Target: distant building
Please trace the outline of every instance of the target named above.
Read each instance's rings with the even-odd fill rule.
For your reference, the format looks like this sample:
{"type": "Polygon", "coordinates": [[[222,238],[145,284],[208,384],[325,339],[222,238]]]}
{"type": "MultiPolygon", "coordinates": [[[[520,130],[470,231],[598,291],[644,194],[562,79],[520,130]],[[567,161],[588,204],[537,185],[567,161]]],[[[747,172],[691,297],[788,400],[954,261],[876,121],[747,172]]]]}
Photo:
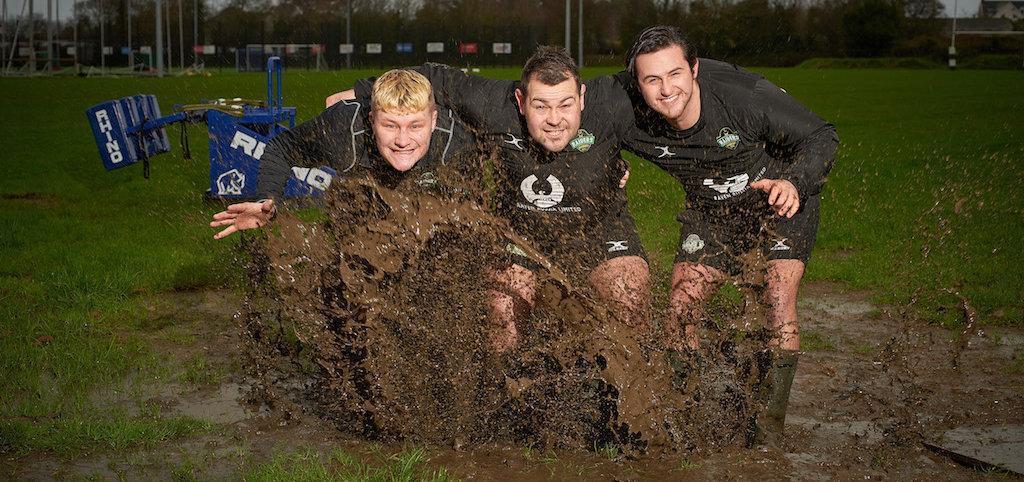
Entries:
{"type": "Polygon", "coordinates": [[[1011,21],[1016,21],[1024,18],[1024,1],[1016,0],[981,0],[977,17],[994,19],[998,18],[1007,19],[1011,21]]]}
{"type": "MultiPolygon", "coordinates": [[[[1004,18],[958,18],[956,21],[956,28],[958,32],[964,31],[979,32],[1004,32],[1013,30],[1013,23],[1010,19],[1004,18]]],[[[948,36],[952,31],[954,19],[944,19],[945,23],[944,31],[948,36]]],[[[1024,2],[1016,2],[1023,4],[1024,2]]]]}

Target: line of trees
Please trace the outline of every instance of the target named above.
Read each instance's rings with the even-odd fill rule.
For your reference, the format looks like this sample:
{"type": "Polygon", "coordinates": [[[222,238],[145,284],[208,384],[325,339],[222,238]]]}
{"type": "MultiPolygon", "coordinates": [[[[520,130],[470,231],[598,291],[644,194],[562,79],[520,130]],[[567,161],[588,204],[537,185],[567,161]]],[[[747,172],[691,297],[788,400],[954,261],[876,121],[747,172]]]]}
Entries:
{"type": "MultiPolygon", "coordinates": [[[[221,55],[206,60],[234,64],[234,56],[224,49],[252,44],[326,44],[326,62],[333,67],[345,64],[337,46],[345,41],[346,13],[351,2],[351,37],[357,51],[352,57],[354,65],[410,64],[430,60],[459,64],[520,64],[537,44],[564,44],[565,0],[230,0],[218,12],[208,12],[209,6],[199,1],[200,43],[217,45],[221,55]],[[460,56],[455,46],[461,42],[478,42],[478,54],[460,56]],[[493,55],[491,42],[511,42],[512,55],[493,55]],[[445,42],[445,54],[429,54],[425,51],[426,42],[445,42]],[[365,43],[382,43],[383,54],[366,55],[365,43]],[[413,43],[413,53],[396,54],[395,43],[413,43]]],[[[943,59],[948,45],[948,26],[940,0],[583,0],[584,47],[588,65],[618,63],[639,32],[654,24],[679,25],[690,37],[701,55],[752,65],[792,65],[811,57],[923,56],[943,59]]],[[[126,46],[126,4],[132,2],[134,45],[153,45],[153,0],[103,0],[107,45],[126,46]]],[[[98,44],[99,0],[79,1],[79,38],[98,44]]],[[[1019,39],[974,39],[959,48],[1019,52],[1019,39]]],[[[186,59],[191,57],[193,1],[183,0],[186,59]]],[[[166,0],[171,3],[171,39],[177,51],[177,0],[166,0]]],[[[573,21],[572,43],[575,54],[578,0],[571,0],[573,21]]],[[[66,23],[61,39],[70,39],[70,26],[66,23]]],[[[37,20],[36,30],[46,28],[37,20]]]]}
{"type": "MultiPolygon", "coordinates": [[[[931,0],[583,0],[584,42],[588,65],[618,63],[641,30],[656,23],[681,26],[705,56],[758,65],[791,65],[811,57],[927,56],[942,59],[946,54],[948,36],[943,3],[931,0]]],[[[352,37],[358,63],[408,64],[430,59],[455,63],[520,64],[537,44],[564,44],[565,0],[352,0],[352,37]],[[460,57],[454,46],[460,42],[479,42],[479,54],[460,57]],[[513,55],[491,55],[490,42],[512,42],[513,55]],[[384,53],[375,57],[358,53],[365,43],[383,43],[384,53]],[[426,55],[426,42],[446,41],[445,55],[426,55]],[[395,43],[413,42],[413,54],[395,54],[395,43]]],[[[210,39],[219,45],[243,45],[247,43],[325,43],[332,66],[339,61],[337,45],[344,41],[347,0],[285,0],[274,5],[267,0],[234,0],[206,24],[210,39]]],[[[572,44],[575,53],[578,0],[571,0],[573,21],[572,44]]],[[[1018,52],[1019,42],[1010,41],[1008,51],[1018,52]]],[[[993,46],[999,48],[1001,40],[984,40],[993,46]]]]}

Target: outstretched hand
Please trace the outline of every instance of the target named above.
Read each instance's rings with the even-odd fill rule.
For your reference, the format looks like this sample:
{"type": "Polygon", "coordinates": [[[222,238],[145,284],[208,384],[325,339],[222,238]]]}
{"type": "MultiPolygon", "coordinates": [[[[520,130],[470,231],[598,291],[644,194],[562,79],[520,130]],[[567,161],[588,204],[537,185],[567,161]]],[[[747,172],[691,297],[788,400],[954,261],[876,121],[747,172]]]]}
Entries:
{"type": "Polygon", "coordinates": [[[228,205],[227,210],[214,214],[213,219],[210,223],[211,227],[227,226],[227,228],[215,234],[214,239],[221,239],[237,231],[259,228],[268,223],[273,215],[275,209],[274,200],[268,200],[261,202],[245,202],[228,205]]]}
{"type": "Polygon", "coordinates": [[[768,194],[768,203],[776,212],[780,216],[784,216],[790,218],[798,212],[800,206],[800,202],[798,192],[796,188],[790,181],[778,179],[763,179],[750,184],[751,188],[760,190],[768,194]]]}

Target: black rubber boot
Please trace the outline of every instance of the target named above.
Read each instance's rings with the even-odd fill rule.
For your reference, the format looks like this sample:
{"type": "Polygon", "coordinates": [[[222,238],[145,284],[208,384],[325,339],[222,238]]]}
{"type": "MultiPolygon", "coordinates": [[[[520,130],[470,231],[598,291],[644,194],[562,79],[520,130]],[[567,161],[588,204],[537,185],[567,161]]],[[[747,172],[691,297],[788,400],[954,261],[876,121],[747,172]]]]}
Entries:
{"type": "Polygon", "coordinates": [[[760,443],[770,443],[778,440],[783,435],[786,414],[790,393],[799,358],[799,352],[791,350],[780,350],[775,352],[771,368],[770,380],[771,386],[766,390],[768,397],[766,405],[757,418],[757,430],[755,442],[760,443]]]}

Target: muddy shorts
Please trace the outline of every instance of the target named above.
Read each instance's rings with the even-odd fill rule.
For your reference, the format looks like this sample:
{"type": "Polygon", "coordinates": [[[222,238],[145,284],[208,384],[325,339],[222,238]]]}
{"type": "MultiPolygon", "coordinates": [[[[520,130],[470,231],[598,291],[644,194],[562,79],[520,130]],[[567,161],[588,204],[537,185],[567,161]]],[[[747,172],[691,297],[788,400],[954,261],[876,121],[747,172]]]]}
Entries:
{"type": "Polygon", "coordinates": [[[807,199],[792,219],[774,215],[762,218],[752,215],[712,216],[697,210],[688,209],[680,215],[681,229],[675,262],[689,262],[707,265],[732,275],[741,273],[743,255],[758,248],[768,260],[799,259],[805,264],[809,261],[815,241],[819,222],[820,196],[816,195],[807,199]]]}
{"type": "MultiPolygon", "coordinates": [[[[582,233],[567,232],[557,241],[537,241],[534,247],[564,271],[583,271],[588,272],[606,260],[627,256],[641,256],[646,262],[647,256],[638,233],[634,219],[628,210],[622,210],[619,214],[609,221],[591,223],[582,233]]],[[[510,262],[534,271],[542,269],[541,264],[527,256],[525,252],[514,243],[508,241],[504,249],[510,254],[510,262]]]]}

